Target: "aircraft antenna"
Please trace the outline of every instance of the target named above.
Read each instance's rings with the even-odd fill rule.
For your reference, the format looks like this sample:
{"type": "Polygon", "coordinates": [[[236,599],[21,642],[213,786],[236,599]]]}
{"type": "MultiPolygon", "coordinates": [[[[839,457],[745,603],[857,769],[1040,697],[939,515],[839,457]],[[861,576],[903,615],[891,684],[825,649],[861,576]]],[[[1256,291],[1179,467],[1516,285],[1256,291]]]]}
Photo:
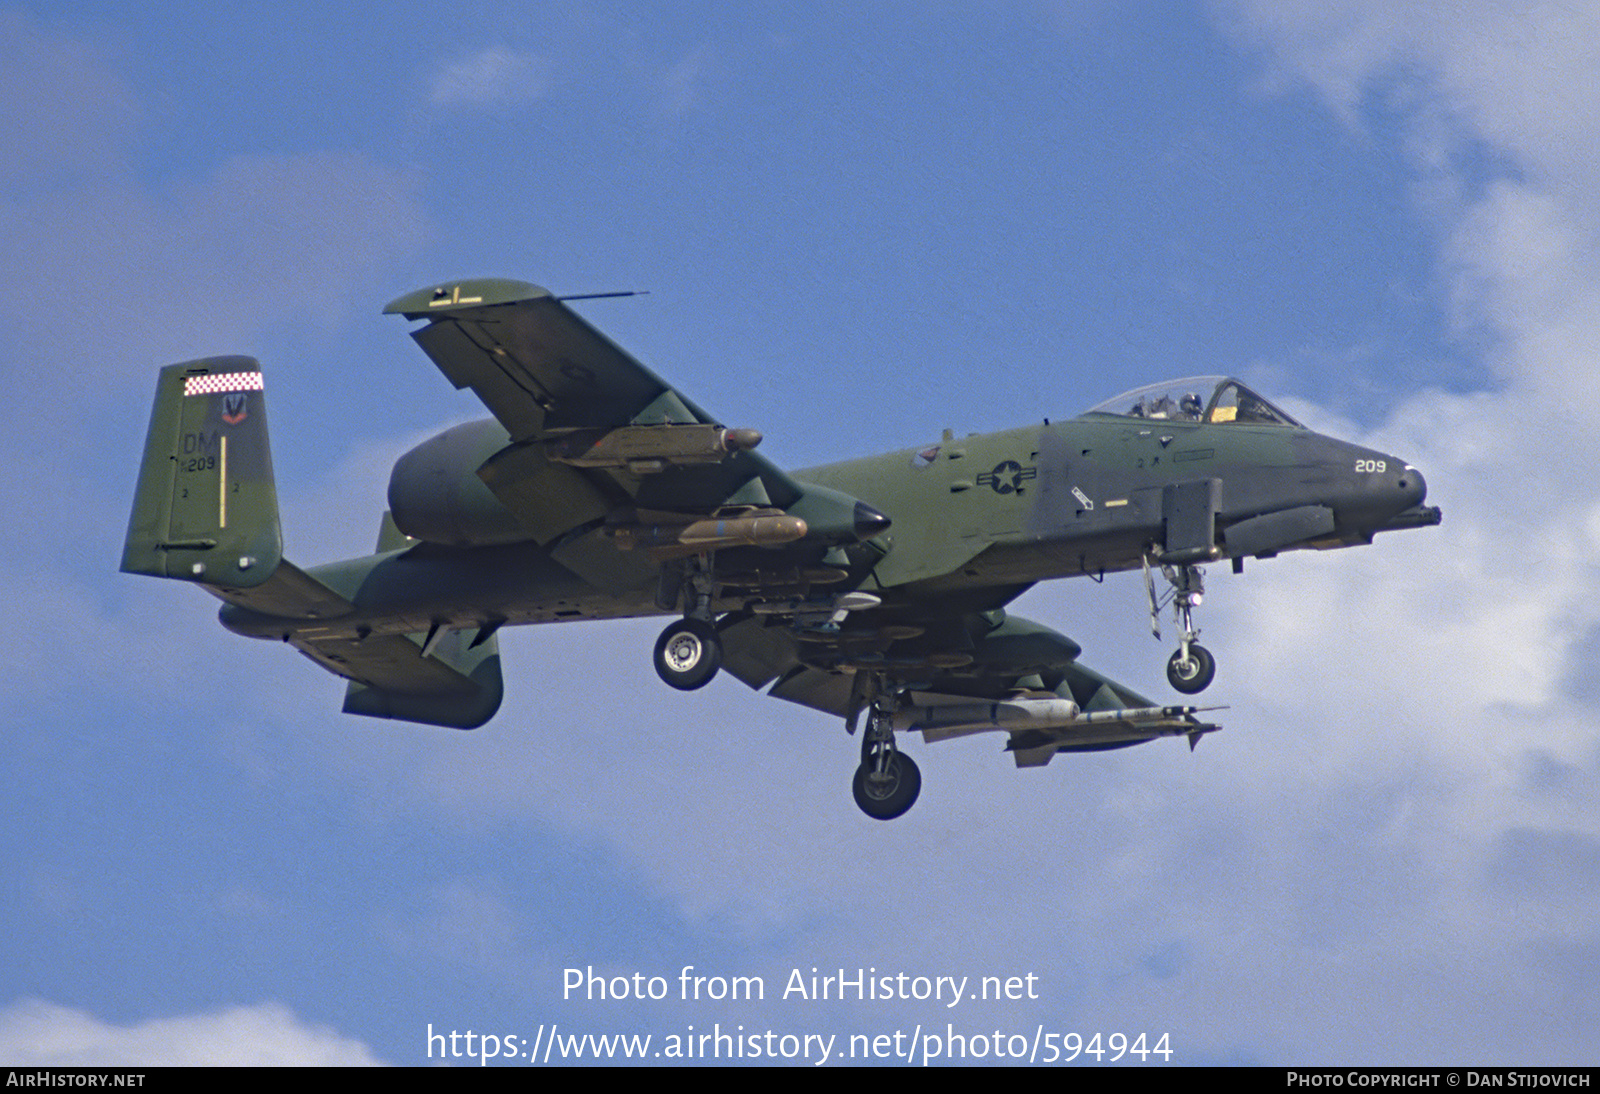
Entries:
{"type": "Polygon", "coordinates": [[[650,290],[627,290],[625,291],[615,291],[581,294],[561,295],[556,298],[564,302],[568,301],[648,295],[650,290]]]}

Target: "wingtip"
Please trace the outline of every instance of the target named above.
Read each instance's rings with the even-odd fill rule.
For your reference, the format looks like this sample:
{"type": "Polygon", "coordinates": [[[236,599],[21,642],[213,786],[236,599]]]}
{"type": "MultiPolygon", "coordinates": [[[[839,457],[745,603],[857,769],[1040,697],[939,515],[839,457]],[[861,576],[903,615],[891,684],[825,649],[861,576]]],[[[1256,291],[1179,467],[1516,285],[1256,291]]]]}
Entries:
{"type": "Polygon", "coordinates": [[[413,319],[424,318],[463,309],[512,303],[554,296],[551,292],[543,287],[516,280],[491,278],[479,278],[440,282],[401,296],[384,307],[383,314],[400,314],[413,319]]]}

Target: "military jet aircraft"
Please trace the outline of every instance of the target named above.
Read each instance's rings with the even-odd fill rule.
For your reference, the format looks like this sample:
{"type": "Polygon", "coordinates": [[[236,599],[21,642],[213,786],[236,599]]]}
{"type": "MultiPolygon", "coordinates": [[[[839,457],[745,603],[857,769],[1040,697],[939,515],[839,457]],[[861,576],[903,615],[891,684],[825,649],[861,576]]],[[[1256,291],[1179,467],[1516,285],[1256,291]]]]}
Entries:
{"type": "Polygon", "coordinates": [[[262,372],[252,358],[219,356],[162,369],[121,569],[195,582],[222,600],[221,623],[238,634],[284,641],[347,681],[345,712],[468,729],[485,723],[503,697],[497,631],[504,625],[660,615],[676,616],[655,645],[654,668],[672,688],[699,689],[722,669],[754,688],[843,718],[852,735],[866,715],[853,796],[868,816],[890,820],[912,807],[922,776],[895,744],[896,732],[921,732],[927,741],[1002,731],[1018,766],[1043,766],[1058,752],[1097,750],[1216,730],[1201,707],[1157,703],[1079,663],[1077,642],[1005,609],[1026,588],[1048,578],[1143,570],[1153,627],[1170,602],[1181,634],[1166,671],[1175,690],[1194,695],[1212,682],[1215,660],[1195,639],[1203,563],[1368,543],[1377,532],[1439,524],[1420,471],[1398,458],[1314,433],[1236,379],[1208,376],[1156,384],[1118,396],[1068,420],[958,438],[790,474],[757,454],[760,432],[725,426],[604,337],[551,292],[523,282],[481,279],[449,283],[402,296],[384,310],[424,323],[412,335],[456,388],[471,387],[494,417],[445,430],[395,463],[374,555],[302,570],[284,559],[268,445],[262,372]]]}

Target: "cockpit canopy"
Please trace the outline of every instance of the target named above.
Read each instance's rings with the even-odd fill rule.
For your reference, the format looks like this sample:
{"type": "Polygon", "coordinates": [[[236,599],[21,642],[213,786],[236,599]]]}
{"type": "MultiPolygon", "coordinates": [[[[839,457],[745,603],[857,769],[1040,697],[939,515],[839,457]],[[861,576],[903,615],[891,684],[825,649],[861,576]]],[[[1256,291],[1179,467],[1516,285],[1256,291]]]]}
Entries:
{"type": "Polygon", "coordinates": [[[1285,426],[1303,428],[1297,421],[1237,380],[1221,376],[1198,376],[1152,384],[1123,393],[1091,408],[1084,415],[1103,415],[1150,420],[1285,426]]]}

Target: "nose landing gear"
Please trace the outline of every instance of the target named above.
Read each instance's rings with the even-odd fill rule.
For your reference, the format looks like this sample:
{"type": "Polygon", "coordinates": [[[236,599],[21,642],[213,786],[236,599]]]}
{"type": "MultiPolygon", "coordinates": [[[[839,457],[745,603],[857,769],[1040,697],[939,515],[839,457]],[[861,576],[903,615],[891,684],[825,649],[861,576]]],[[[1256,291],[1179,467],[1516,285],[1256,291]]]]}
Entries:
{"type": "Polygon", "coordinates": [[[1195,640],[1199,632],[1193,623],[1192,610],[1202,601],[1204,590],[1204,569],[1193,565],[1161,565],[1162,575],[1172,588],[1165,597],[1158,600],[1151,571],[1150,559],[1147,554],[1144,559],[1144,575],[1150,607],[1152,633],[1160,639],[1159,612],[1168,603],[1174,604],[1175,618],[1182,629],[1179,648],[1168,661],[1167,674],[1170,685],[1180,693],[1195,694],[1207,688],[1214,679],[1216,668],[1214,656],[1195,640]]]}

